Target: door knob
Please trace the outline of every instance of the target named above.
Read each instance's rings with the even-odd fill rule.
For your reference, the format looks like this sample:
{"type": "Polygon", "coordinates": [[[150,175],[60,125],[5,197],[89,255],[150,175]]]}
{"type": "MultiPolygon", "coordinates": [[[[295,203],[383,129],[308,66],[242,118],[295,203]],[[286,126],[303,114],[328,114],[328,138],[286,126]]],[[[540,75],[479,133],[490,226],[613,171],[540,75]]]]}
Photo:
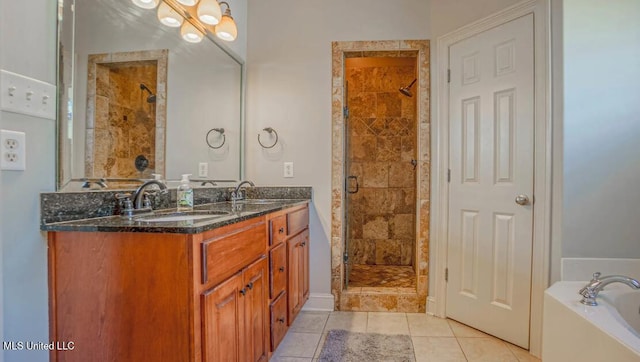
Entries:
{"type": "Polygon", "coordinates": [[[526,205],[530,204],[530,201],[528,196],[523,194],[516,196],[515,201],[518,205],[526,205]]]}

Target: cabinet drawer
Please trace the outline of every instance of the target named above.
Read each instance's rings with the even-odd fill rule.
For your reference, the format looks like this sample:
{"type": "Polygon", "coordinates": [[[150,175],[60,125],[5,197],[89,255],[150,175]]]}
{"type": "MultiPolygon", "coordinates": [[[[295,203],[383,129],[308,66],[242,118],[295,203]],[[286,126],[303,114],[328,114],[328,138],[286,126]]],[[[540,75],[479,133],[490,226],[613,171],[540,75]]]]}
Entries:
{"type": "Polygon", "coordinates": [[[309,221],[309,214],[308,207],[303,208],[287,214],[287,235],[294,235],[307,228],[309,221]]]}
{"type": "Polygon", "coordinates": [[[264,221],[244,225],[228,233],[212,239],[206,240],[201,244],[202,264],[202,283],[207,284],[211,283],[215,284],[234,274],[265,253],[266,250],[264,221]]]}
{"type": "Polygon", "coordinates": [[[275,351],[281,341],[285,335],[287,331],[287,302],[286,292],[282,292],[278,297],[270,306],[271,318],[271,351],[275,351]]]}
{"type": "Polygon", "coordinates": [[[270,298],[273,298],[286,288],[287,274],[286,266],[287,262],[286,257],[286,248],[284,243],[281,244],[273,248],[270,252],[270,298]]]}
{"type": "Polygon", "coordinates": [[[282,215],[271,219],[269,222],[269,245],[275,245],[282,242],[286,239],[287,233],[287,220],[286,215],[282,215]]]}

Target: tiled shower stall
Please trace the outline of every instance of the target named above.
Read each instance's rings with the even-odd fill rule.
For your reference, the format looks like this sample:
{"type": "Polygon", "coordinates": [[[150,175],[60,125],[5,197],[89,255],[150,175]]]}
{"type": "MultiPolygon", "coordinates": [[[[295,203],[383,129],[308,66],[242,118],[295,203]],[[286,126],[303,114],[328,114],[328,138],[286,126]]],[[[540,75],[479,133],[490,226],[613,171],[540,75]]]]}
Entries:
{"type": "Polygon", "coordinates": [[[345,58],[345,75],[349,116],[345,122],[347,142],[346,155],[348,181],[346,218],[348,223],[347,242],[349,273],[349,287],[415,287],[415,254],[416,168],[417,164],[416,139],[416,98],[400,93],[399,88],[408,86],[416,77],[416,52],[408,52],[399,56],[353,57],[345,58]]]}

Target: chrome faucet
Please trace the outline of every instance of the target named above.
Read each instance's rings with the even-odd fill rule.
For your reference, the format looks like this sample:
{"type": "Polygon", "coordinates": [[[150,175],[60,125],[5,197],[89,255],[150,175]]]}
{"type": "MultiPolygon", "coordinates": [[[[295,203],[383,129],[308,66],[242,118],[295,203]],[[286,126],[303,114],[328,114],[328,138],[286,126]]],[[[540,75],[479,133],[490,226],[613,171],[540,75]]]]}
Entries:
{"type": "Polygon", "coordinates": [[[605,276],[600,279],[601,272],[595,272],[590,282],[578,292],[583,296],[581,303],[586,305],[593,306],[597,306],[596,298],[599,292],[607,285],[613,283],[623,283],[634,289],[640,289],[640,282],[637,280],[626,276],[618,275],[605,276]]]}
{"type": "Polygon", "coordinates": [[[231,194],[231,201],[236,201],[243,200],[245,196],[245,195],[244,191],[240,190],[240,189],[243,185],[248,184],[253,187],[256,185],[252,182],[247,180],[240,182],[235,189],[231,194]]]}

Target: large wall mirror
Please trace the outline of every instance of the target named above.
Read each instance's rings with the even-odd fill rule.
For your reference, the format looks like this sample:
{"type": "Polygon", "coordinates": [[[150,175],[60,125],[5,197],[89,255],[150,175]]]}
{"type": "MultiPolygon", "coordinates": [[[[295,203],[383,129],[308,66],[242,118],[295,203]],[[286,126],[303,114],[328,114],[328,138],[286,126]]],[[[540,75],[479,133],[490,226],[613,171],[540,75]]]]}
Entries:
{"type": "Polygon", "coordinates": [[[134,5],[131,0],[65,0],[58,14],[59,42],[58,189],[62,191],[76,187],[84,179],[105,179],[109,188],[128,185],[126,180],[153,178],[152,174],[160,174],[167,180],[178,180],[181,174],[193,174],[193,178],[224,180],[240,180],[242,167],[243,63],[238,57],[209,37],[198,43],[188,43],[181,38],[179,29],[166,27],[159,22],[155,10],[145,10],[134,5]],[[207,166],[208,176],[200,177],[198,172],[204,162],[207,166]]]}

